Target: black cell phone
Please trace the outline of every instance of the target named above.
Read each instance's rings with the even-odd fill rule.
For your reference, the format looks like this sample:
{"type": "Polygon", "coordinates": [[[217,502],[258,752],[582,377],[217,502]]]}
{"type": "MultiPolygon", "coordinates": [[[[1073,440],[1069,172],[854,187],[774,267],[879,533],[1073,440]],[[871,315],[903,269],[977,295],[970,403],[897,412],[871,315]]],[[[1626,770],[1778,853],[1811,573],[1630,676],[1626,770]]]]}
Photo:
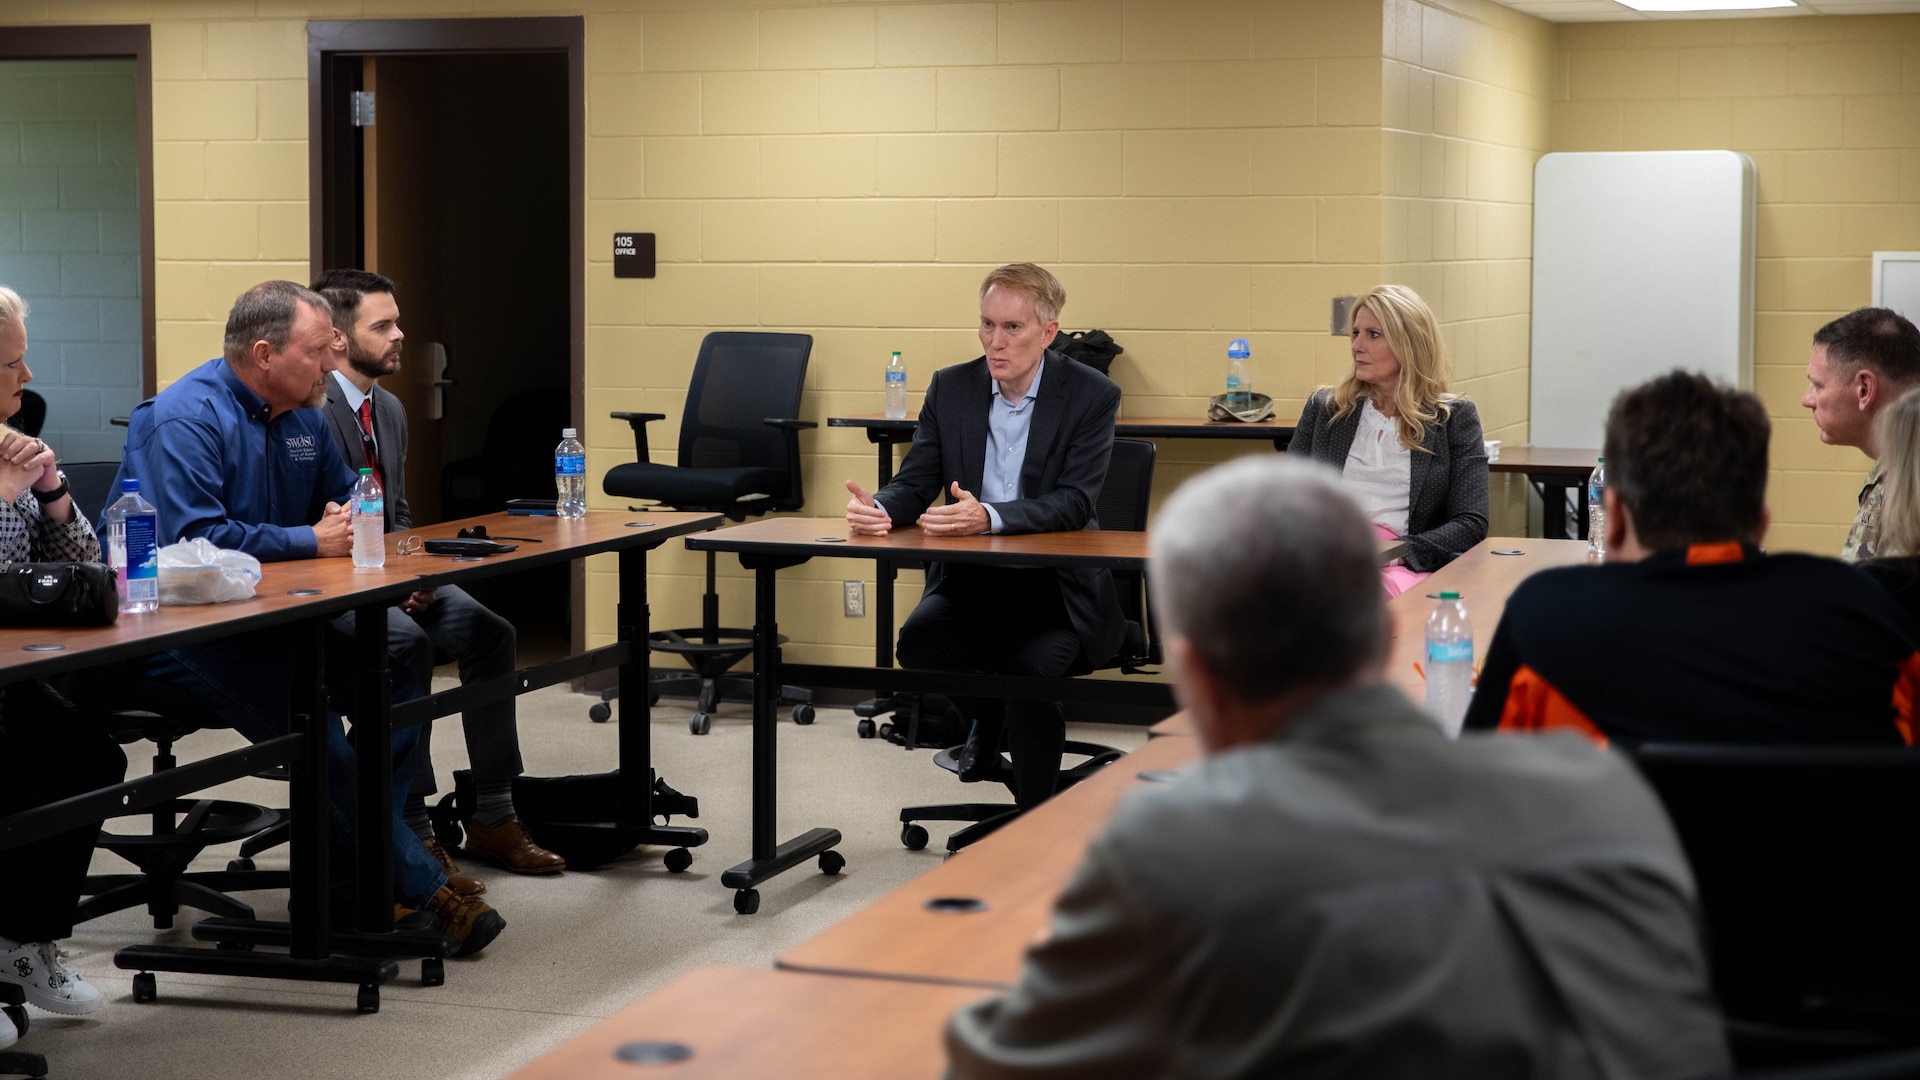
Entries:
{"type": "Polygon", "coordinates": [[[556,512],[556,499],[532,499],[518,498],[506,500],[506,510],[511,515],[536,515],[553,516],[556,512]]]}
{"type": "Polygon", "coordinates": [[[485,539],[457,538],[438,538],[425,541],[424,548],[427,554],[457,556],[483,556],[517,550],[517,544],[505,544],[485,539]]]}

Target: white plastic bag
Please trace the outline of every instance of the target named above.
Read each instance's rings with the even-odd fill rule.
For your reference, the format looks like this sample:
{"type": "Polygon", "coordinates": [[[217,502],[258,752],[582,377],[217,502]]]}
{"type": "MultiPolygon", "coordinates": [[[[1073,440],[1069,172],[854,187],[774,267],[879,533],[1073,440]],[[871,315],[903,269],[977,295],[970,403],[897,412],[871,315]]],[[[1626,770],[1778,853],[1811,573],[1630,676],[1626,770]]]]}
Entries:
{"type": "Polygon", "coordinates": [[[223,602],[251,597],[261,577],[260,561],[243,552],[220,549],[203,537],[164,546],[158,552],[159,602],[164,605],[193,605],[223,602]]]}

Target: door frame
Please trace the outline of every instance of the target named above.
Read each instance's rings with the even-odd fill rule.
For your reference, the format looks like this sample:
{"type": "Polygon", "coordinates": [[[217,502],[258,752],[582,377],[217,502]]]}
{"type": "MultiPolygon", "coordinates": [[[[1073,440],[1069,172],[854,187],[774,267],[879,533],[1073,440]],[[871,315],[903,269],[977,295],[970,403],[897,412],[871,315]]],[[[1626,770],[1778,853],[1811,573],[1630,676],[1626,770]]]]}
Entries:
{"type": "Polygon", "coordinates": [[[346,247],[351,224],[359,221],[360,169],[357,153],[350,162],[339,151],[352,133],[344,92],[355,87],[344,84],[336,56],[502,53],[565,53],[567,57],[570,338],[568,379],[572,427],[584,430],[586,252],[585,247],[585,117],[584,20],[581,16],[509,18],[354,20],[314,20],[307,23],[309,118],[310,263],[317,278],[346,247]]]}
{"type": "Polygon", "coordinates": [[[139,264],[142,314],[141,349],[141,386],[143,398],[156,394],[157,378],[155,206],[153,175],[153,89],[150,27],[146,25],[103,25],[99,26],[9,26],[0,37],[0,60],[46,59],[50,60],[133,59],[136,66],[135,91],[138,213],[142,257],[139,264]]]}

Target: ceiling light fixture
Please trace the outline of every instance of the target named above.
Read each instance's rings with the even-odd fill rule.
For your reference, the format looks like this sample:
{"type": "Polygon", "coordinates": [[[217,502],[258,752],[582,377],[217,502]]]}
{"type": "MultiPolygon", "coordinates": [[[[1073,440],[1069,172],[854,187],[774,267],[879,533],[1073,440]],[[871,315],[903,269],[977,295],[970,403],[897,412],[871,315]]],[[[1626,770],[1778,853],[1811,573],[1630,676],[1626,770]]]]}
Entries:
{"type": "Polygon", "coordinates": [[[1799,6],[1792,0],[1615,0],[1621,4],[1639,12],[1703,12],[1787,8],[1799,6]]]}

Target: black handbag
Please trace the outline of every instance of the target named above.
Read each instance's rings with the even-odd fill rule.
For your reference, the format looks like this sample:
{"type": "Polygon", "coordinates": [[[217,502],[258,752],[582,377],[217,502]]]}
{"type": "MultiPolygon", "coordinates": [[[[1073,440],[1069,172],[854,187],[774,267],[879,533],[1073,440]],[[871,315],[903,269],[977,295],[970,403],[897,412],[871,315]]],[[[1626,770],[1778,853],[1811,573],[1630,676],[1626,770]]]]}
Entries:
{"type": "Polygon", "coordinates": [[[87,562],[28,562],[0,561],[0,624],[28,626],[93,626],[114,624],[118,614],[118,597],[114,572],[104,564],[87,562]]]}

